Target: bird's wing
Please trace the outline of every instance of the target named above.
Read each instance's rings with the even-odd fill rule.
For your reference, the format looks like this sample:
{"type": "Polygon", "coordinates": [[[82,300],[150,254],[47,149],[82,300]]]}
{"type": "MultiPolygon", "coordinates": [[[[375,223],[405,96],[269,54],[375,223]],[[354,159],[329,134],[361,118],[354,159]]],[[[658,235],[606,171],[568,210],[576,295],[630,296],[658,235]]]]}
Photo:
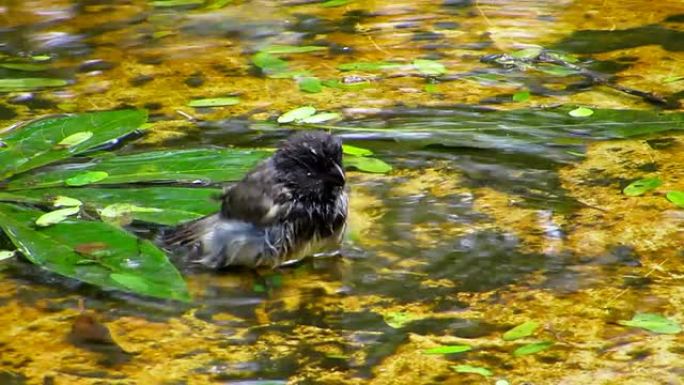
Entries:
{"type": "Polygon", "coordinates": [[[289,212],[291,205],[291,195],[289,191],[277,178],[276,171],[271,162],[267,161],[252,171],[241,181],[225,190],[222,196],[221,217],[225,219],[236,219],[262,226],[268,225],[276,222],[285,216],[289,212]]]}

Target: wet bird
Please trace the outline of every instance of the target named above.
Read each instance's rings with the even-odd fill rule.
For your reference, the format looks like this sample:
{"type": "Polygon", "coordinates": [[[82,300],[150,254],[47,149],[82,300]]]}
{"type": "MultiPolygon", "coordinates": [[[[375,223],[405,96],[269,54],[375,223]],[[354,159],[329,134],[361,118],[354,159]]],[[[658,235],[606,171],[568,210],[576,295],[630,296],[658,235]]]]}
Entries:
{"type": "Polygon", "coordinates": [[[239,182],[225,189],[222,194],[220,212],[183,224],[163,236],[168,245],[191,245],[191,259],[208,267],[216,269],[229,266],[274,267],[296,261],[340,242],[346,226],[348,199],[345,190],[345,174],[342,161],[342,148],[340,139],[326,133],[315,131],[308,131],[295,134],[285,141],[273,155],[254,168],[239,182]]]}

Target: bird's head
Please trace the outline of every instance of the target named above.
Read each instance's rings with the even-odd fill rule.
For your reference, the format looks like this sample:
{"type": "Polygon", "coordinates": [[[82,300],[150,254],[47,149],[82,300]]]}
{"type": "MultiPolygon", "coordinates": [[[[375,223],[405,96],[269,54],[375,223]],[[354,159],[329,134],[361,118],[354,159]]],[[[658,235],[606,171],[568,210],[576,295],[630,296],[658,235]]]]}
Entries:
{"type": "Polygon", "coordinates": [[[303,131],[292,136],[280,146],[273,158],[275,166],[280,172],[284,183],[296,194],[302,196],[328,196],[342,190],[345,184],[345,175],[342,162],[342,144],[338,138],[326,133],[318,131],[303,131]]]}

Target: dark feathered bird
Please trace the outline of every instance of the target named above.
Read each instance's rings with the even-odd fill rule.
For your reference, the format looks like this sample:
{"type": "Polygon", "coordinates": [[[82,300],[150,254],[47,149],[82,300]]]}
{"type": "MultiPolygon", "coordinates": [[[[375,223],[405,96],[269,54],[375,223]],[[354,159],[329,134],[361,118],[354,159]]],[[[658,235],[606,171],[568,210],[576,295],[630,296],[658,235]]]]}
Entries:
{"type": "Polygon", "coordinates": [[[342,162],[342,147],[339,139],[326,133],[314,131],[306,131],[294,135],[282,144],[275,154],[254,168],[239,182],[225,189],[221,197],[221,212],[181,225],[164,236],[166,243],[172,245],[191,245],[195,261],[212,268],[219,268],[228,266],[275,267],[291,261],[295,261],[340,241],[346,225],[347,211],[347,196],[345,190],[345,175],[342,162]]]}

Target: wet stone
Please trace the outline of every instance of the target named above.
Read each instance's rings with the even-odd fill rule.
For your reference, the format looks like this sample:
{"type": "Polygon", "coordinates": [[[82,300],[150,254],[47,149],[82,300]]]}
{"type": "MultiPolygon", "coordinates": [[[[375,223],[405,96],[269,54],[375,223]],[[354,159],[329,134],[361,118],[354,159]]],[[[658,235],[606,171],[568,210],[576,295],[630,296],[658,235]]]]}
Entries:
{"type": "Polygon", "coordinates": [[[437,29],[441,29],[454,30],[458,29],[460,26],[460,24],[456,22],[448,22],[444,21],[446,22],[438,22],[434,23],[434,27],[437,29]]]}
{"type": "Polygon", "coordinates": [[[129,82],[132,86],[136,87],[144,85],[150,82],[154,79],[154,77],[150,75],[139,75],[135,77],[130,79],[129,82]]]}
{"type": "Polygon", "coordinates": [[[193,74],[185,79],[184,82],[187,86],[192,87],[199,87],[203,85],[205,81],[204,75],[200,74],[193,74]]]}
{"type": "Polygon", "coordinates": [[[78,68],[78,72],[106,71],[116,67],[116,63],[104,60],[98,59],[88,60],[82,63],[78,68]]]}
{"type": "Polygon", "coordinates": [[[17,114],[14,109],[11,108],[4,105],[0,104],[0,120],[9,120],[14,118],[18,115],[17,114]]]}
{"type": "Polygon", "coordinates": [[[444,38],[444,34],[440,33],[428,31],[426,32],[415,32],[412,38],[413,41],[432,41],[439,40],[444,38]]]}

